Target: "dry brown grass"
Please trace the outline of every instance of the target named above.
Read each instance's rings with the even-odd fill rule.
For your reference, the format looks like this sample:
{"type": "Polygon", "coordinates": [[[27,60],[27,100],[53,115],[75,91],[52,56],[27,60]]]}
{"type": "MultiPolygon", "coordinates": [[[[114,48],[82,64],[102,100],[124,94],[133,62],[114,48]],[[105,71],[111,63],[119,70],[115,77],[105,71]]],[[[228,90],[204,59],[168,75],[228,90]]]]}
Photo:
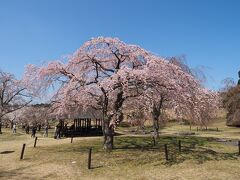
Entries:
{"type": "Polygon", "coordinates": [[[162,134],[155,149],[152,149],[151,137],[147,136],[128,136],[130,135],[119,136],[115,138],[116,149],[109,153],[102,151],[102,141],[101,137],[75,138],[73,144],[70,143],[70,139],[66,139],[56,140],[52,138],[44,138],[40,137],[37,144],[37,148],[33,148],[33,142],[34,140],[22,133],[13,136],[8,130],[4,129],[4,134],[0,135],[0,152],[7,151],[14,151],[13,153],[5,154],[0,154],[0,179],[105,179],[137,179],[141,180],[150,179],[226,179],[240,179],[239,168],[240,170],[240,159],[237,154],[238,149],[237,146],[221,143],[210,137],[227,138],[239,138],[240,129],[225,127],[223,120],[220,119],[211,125],[212,128],[217,126],[221,131],[204,131],[198,132],[197,136],[187,137],[176,136],[175,133],[179,131],[188,131],[190,126],[171,124],[162,130],[162,134]],[[93,169],[89,170],[87,168],[88,147],[93,147],[93,161],[92,163],[93,169]],[[163,146],[167,142],[170,150],[170,161],[165,161],[163,146]],[[23,143],[27,144],[24,160],[19,161],[21,147],[23,143]],[[179,153],[176,144],[178,139],[181,139],[183,144],[183,152],[179,153]]]}

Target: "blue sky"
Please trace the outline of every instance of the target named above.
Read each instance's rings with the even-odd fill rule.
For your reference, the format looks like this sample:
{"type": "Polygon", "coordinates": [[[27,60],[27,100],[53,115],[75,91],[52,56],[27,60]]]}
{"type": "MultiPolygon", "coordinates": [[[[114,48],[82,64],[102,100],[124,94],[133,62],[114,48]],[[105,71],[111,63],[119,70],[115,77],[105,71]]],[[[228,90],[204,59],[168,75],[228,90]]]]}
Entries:
{"type": "Polygon", "coordinates": [[[186,55],[187,63],[192,67],[203,66],[208,77],[208,82],[206,85],[211,88],[216,89],[221,86],[221,80],[227,77],[232,77],[237,81],[237,73],[240,68],[240,1],[236,0],[128,0],[18,0],[0,0],[0,69],[13,73],[19,78],[23,75],[25,64],[40,64],[46,61],[50,61],[72,53],[81,46],[83,42],[93,37],[102,36],[118,37],[125,42],[133,44],[138,44],[146,49],[162,56],[177,56],[186,55]]]}

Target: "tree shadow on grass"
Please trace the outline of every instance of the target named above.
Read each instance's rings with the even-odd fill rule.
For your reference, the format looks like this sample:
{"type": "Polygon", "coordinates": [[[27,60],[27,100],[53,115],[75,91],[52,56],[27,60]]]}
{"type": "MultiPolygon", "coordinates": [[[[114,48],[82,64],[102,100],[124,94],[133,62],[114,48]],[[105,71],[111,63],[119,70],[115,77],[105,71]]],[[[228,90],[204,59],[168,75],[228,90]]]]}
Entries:
{"type": "MultiPolygon", "coordinates": [[[[131,150],[152,151],[156,151],[156,153],[160,153],[159,156],[161,155],[160,162],[154,165],[163,164],[169,166],[181,163],[188,160],[194,160],[197,164],[201,164],[208,161],[234,160],[238,159],[238,153],[228,153],[218,152],[204,146],[208,145],[212,143],[216,143],[216,138],[188,137],[178,137],[166,136],[158,139],[155,146],[153,146],[153,142],[151,137],[126,137],[119,139],[118,138],[116,142],[117,146],[113,149],[119,150],[117,149],[124,150],[131,150]],[[168,150],[168,155],[169,159],[167,162],[165,159],[165,153],[164,144],[167,144],[168,150]],[[182,146],[180,153],[178,147],[180,139],[182,146]]],[[[150,163],[147,160],[146,163],[150,163]]]]}
{"type": "MultiPolygon", "coordinates": [[[[26,173],[25,173],[22,171],[29,168],[32,166],[24,166],[26,167],[22,167],[7,171],[0,171],[0,178],[11,179],[14,177],[16,177],[21,175],[25,175],[26,177],[26,173]]],[[[30,175],[33,175],[31,174],[27,173],[30,175]]]]}
{"type": "Polygon", "coordinates": [[[9,154],[14,152],[16,151],[4,151],[0,152],[0,154],[9,154]]]}
{"type": "Polygon", "coordinates": [[[182,163],[185,161],[189,160],[193,160],[196,161],[197,164],[202,164],[208,161],[213,161],[232,160],[237,160],[238,158],[238,154],[236,153],[224,153],[215,151],[211,149],[208,149],[204,147],[188,148],[190,147],[183,147],[183,150],[180,152],[179,153],[176,149],[171,151],[169,157],[170,157],[169,160],[161,163],[159,164],[163,164],[167,166],[170,166],[182,163]]]}
{"type": "Polygon", "coordinates": [[[126,137],[116,138],[115,145],[116,145],[114,149],[140,149],[140,150],[144,148],[145,149],[150,149],[148,150],[157,149],[162,149],[165,143],[171,146],[175,146],[177,147],[180,140],[190,148],[195,148],[196,145],[201,146],[202,146],[210,142],[211,141],[213,141],[214,140],[210,138],[206,138],[186,137],[182,137],[168,136],[164,136],[157,139],[156,138],[155,145],[152,137],[126,137]]]}
{"type": "Polygon", "coordinates": [[[98,169],[104,167],[103,165],[98,165],[100,166],[93,166],[89,169],[98,169]]]}
{"type": "Polygon", "coordinates": [[[42,177],[41,179],[45,179],[49,178],[53,179],[56,178],[56,173],[51,173],[49,174],[48,174],[42,177]]]}

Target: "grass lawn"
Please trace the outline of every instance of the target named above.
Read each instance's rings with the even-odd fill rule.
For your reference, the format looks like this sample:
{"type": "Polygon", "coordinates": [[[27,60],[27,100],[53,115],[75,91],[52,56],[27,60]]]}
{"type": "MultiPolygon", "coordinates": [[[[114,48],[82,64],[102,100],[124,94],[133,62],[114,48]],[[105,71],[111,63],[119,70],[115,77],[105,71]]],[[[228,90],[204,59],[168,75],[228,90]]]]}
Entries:
{"type": "Polygon", "coordinates": [[[238,155],[238,148],[235,143],[219,142],[216,140],[228,138],[231,139],[236,139],[240,138],[240,129],[232,127],[226,127],[223,119],[217,119],[209,128],[219,127],[219,131],[196,131],[196,127],[191,127],[197,135],[191,136],[181,136],[176,133],[180,131],[189,131],[189,126],[179,125],[175,123],[171,123],[166,127],[161,130],[161,135],[157,142],[156,146],[153,146],[151,135],[134,135],[126,132],[129,128],[121,128],[118,130],[127,134],[115,137],[114,141],[115,149],[111,152],[106,152],[102,150],[102,137],[84,137],[74,138],[72,145],[69,139],[64,139],[56,140],[51,137],[43,139],[42,134],[38,134],[39,141],[37,143],[37,147],[33,148],[34,139],[20,131],[14,135],[7,129],[3,129],[3,133],[0,137],[0,179],[142,179],[217,179],[240,179],[239,168],[240,170],[240,158],[238,155]],[[92,169],[88,170],[87,165],[88,151],[89,147],[93,147],[92,160],[92,169]],[[19,161],[21,148],[23,143],[26,143],[25,155],[23,160],[19,161]],[[169,156],[169,160],[165,161],[164,144],[168,144],[169,156]],[[178,152],[178,140],[182,141],[182,151],[178,152]]]}

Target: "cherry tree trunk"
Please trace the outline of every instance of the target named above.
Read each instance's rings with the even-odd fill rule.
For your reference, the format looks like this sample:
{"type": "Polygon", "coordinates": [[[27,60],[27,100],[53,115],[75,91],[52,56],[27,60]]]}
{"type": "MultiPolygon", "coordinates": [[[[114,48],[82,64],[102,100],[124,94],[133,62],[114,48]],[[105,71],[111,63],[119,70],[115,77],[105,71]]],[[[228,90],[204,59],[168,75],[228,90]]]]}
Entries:
{"type": "Polygon", "coordinates": [[[113,149],[113,144],[114,130],[112,126],[110,124],[110,120],[104,120],[103,123],[103,139],[104,137],[103,147],[105,150],[110,151],[113,149]]]}
{"type": "Polygon", "coordinates": [[[154,138],[159,138],[159,116],[158,116],[155,114],[152,115],[153,121],[153,134],[154,138]]]}
{"type": "Polygon", "coordinates": [[[13,129],[13,121],[11,121],[10,124],[10,129],[13,129]]]}

